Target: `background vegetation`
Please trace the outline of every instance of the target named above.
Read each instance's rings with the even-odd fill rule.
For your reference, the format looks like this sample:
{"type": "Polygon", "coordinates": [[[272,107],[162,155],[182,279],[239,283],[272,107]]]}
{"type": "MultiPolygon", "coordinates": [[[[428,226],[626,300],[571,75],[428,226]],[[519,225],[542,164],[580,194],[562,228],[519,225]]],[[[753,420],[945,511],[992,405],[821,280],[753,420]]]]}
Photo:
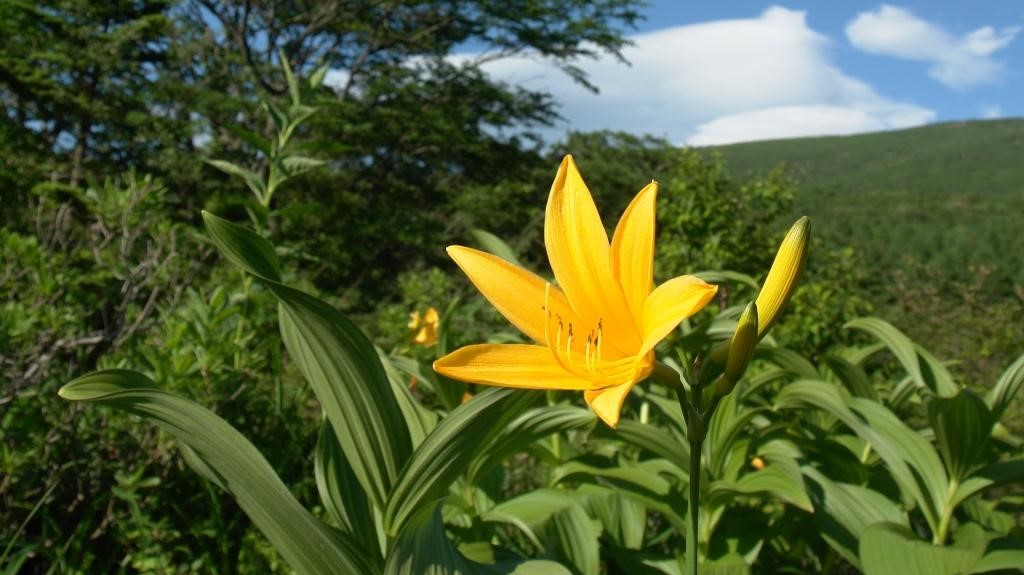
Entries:
{"type": "MultiPolygon", "coordinates": [[[[775,337],[815,362],[840,346],[869,340],[841,328],[848,320],[874,310],[953,365],[958,381],[985,390],[1022,350],[1021,171],[1022,121],[984,122],[838,139],[763,143],[694,151],[635,134],[574,134],[546,148],[529,131],[557,119],[557,107],[546,94],[495,82],[479,69],[486,60],[528,53],[554,61],[579,82],[587,82],[575,64],[598,51],[617,53],[639,10],[630,0],[587,2],[236,2],[148,0],[0,2],[0,224],[0,371],[0,568],[9,573],[283,573],[289,570],[230,497],[187,469],[172,439],[128,416],[69,404],[56,397],[58,386],[94,368],[131,366],[167,388],[209,407],[254,441],[300,501],[316,502],[312,458],[321,416],[318,403],[282,346],[272,295],[220,260],[201,225],[200,209],[259,227],[284,257],[283,277],[346,311],[384,351],[428,362],[437,350],[411,345],[408,313],[435,305],[445,316],[452,345],[500,337],[510,329],[471,289],[443,254],[447,243],[480,243],[479,228],[503,238],[527,266],[544,269],[540,216],[560,154],[573,152],[609,222],[646,181],[660,180],[658,279],[700,270],[732,270],[757,277],[767,269],[779,237],[796,212],[812,215],[816,239],[806,280],[775,337]],[[274,169],[290,177],[265,204],[253,198],[247,178],[218,169],[210,160],[227,161],[266,182],[274,169]],[[310,162],[276,163],[285,117],[300,118],[287,152],[310,162]],[[471,62],[448,57],[466,45],[483,55],[471,62]],[[307,79],[327,67],[326,79],[288,83],[286,68],[307,79]]],[[[749,298],[749,287],[727,278],[711,315],[749,298]]],[[[506,483],[506,496],[546,484],[539,473],[520,472],[506,483]]],[[[885,355],[867,366],[877,382],[903,372],[885,355]]],[[[427,404],[452,409],[452,397],[424,394],[427,404]]],[[[1010,408],[1006,426],[1024,429],[1017,407],[1010,408]]],[[[535,455],[525,455],[522,470],[542,469],[535,455]]]]}

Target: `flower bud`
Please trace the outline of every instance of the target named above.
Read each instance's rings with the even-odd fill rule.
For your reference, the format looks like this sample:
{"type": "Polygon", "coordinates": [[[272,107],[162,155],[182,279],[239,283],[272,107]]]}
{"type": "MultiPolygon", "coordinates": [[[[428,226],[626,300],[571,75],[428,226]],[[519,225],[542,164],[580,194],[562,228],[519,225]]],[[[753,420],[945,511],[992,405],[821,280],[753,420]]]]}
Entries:
{"type": "Polygon", "coordinates": [[[752,358],[753,354],[758,342],[758,308],[756,303],[751,302],[741,315],[729,346],[724,373],[716,384],[716,394],[723,396],[731,392],[733,388],[745,371],[752,358]]]}
{"type": "Polygon", "coordinates": [[[756,301],[760,316],[760,322],[758,330],[758,338],[762,338],[776,321],[792,294],[805,265],[810,231],[810,219],[804,215],[793,225],[785,237],[781,245],[756,301]]]}

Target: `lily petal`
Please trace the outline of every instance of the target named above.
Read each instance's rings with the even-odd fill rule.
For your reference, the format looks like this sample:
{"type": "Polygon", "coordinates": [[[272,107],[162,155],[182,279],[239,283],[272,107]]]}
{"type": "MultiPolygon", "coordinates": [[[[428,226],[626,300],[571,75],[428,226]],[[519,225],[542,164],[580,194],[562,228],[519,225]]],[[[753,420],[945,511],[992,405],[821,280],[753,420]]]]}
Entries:
{"type": "Polygon", "coordinates": [[[545,328],[548,316],[544,307],[546,298],[552,315],[561,316],[566,322],[575,321],[575,315],[562,291],[540,277],[522,268],[491,254],[463,246],[449,246],[447,252],[482,294],[495,308],[524,334],[539,344],[545,344],[545,328]]]}
{"type": "Polygon", "coordinates": [[[607,236],[592,197],[571,157],[567,155],[563,160],[551,189],[546,209],[545,224],[545,242],[550,263],[556,279],[578,316],[593,328],[600,319],[605,324],[605,335],[621,349],[635,349],[640,343],[640,333],[631,316],[620,286],[612,274],[609,254],[610,248],[607,236]]]}
{"type": "Polygon", "coordinates": [[[585,391],[584,396],[591,409],[610,427],[616,428],[620,418],[621,409],[625,399],[635,383],[631,381],[626,383],[597,390],[585,391]]]}
{"type": "Polygon", "coordinates": [[[632,201],[623,214],[614,233],[611,246],[611,270],[621,286],[629,308],[637,325],[642,325],[644,302],[653,289],[653,264],[655,237],[655,209],[658,187],[657,182],[652,182],[642,189],[632,201]]]}
{"type": "Polygon", "coordinates": [[[709,284],[694,276],[687,275],[674,278],[660,285],[649,295],[644,304],[643,319],[644,338],[641,350],[637,355],[643,355],[650,351],[684,319],[696,313],[708,303],[718,290],[717,286],[709,284]]]}
{"type": "Polygon", "coordinates": [[[488,385],[528,389],[588,390],[593,388],[593,384],[586,380],[574,377],[563,369],[555,360],[548,348],[530,344],[480,344],[463,347],[435,361],[432,367],[436,372],[454,379],[488,385]]]}

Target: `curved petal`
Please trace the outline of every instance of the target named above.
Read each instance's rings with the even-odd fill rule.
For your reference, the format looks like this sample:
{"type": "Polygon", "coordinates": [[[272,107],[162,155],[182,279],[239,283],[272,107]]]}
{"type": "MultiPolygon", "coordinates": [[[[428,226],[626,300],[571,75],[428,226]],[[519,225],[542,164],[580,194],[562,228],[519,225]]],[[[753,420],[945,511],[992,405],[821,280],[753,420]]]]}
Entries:
{"type": "Polygon", "coordinates": [[[642,325],[643,310],[644,302],[653,289],[653,264],[655,237],[655,209],[658,187],[657,182],[651,182],[636,195],[623,214],[614,233],[611,246],[611,270],[621,286],[629,308],[637,325],[642,325]]]}
{"type": "Polygon", "coordinates": [[[546,389],[587,390],[592,388],[593,384],[568,373],[556,362],[548,348],[530,344],[481,344],[463,347],[435,361],[433,367],[436,372],[458,380],[488,385],[528,389],[546,389]]]}
{"type": "Polygon", "coordinates": [[[683,320],[703,308],[717,292],[717,286],[709,284],[694,276],[687,275],[674,278],[660,285],[649,295],[644,304],[643,318],[644,340],[638,355],[642,355],[651,350],[683,320]]]}
{"type": "Polygon", "coordinates": [[[550,263],[556,279],[578,316],[593,328],[600,319],[604,323],[609,341],[614,338],[619,349],[633,350],[640,345],[639,326],[635,325],[619,285],[611,271],[608,238],[593,200],[571,157],[567,155],[563,160],[552,186],[546,209],[545,224],[545,242],[550,263]]]}
{"type": "Polygon", "coordinates": [[[556,287],[535,274],[488,253],[462,246],[449,246],[447,252],[486,299],[519,330],[537,343],[545,344],[545,327],[548,316],[545,306],[545,295],[551,312],[565,318],[566,322],[575,321],[575,315],[564,294],[556,287]]]}
{"type": "Polygon", "coordinates": [[[620,418],[621,409],[625,399],[636,382],[630,381],[622,384],[597,390],[585,391],[584,396],[591,409],[610,427],[616,428],[620,418]]]}

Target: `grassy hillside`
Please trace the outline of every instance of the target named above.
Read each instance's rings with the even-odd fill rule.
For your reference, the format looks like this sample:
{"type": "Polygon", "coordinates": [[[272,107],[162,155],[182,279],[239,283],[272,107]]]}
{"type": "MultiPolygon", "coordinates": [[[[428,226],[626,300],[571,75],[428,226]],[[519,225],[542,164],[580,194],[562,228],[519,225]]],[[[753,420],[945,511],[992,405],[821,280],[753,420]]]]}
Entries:
{"type": "Polygon", "coordinates": [[[949,123],[899,131],[840,137],[821,137],[748,143],[712,148],[723,156],[731,172],[741,177],[784,164],[799,183],[796,211],[814,216],[818,234],[834,245],[852,244],[864,257],[871,272],[887,277],[894,272],[923,271],[940,281],[971,281],[971,267],[988,276],[989,288],[1007,296],[1024,282],[1024,119],[949,123]]]}
{"type": "Polygon", "coordinates": [[[971,194],[1024,196],[1024,119],[945,123],[904,130],[848,136],[806,138],[748,143],[717,147],[737,174],[741,174],[770,168],[782,162],[786,162],[808,191],[823,189],[854,193],[878,191],[933,195],[956,195],[971,194]]]}
{"type": "Polygon", "coordinates": [[[894,320],[902,329],[944,356],[963,359],[968,376],[992,377],[992,370],[1024,352],[1024,331],[1018,318],[1024,317],[1024,119],[947,123],[899,131],[840,137],[821,137],[748,143],[712,148],[723,156],[731,172],[739,177],[785,164],[799,185],[795,211],[813,216],[816,234],[832,247],[852,245],[863,258],[877,312],[894,320]]]}

